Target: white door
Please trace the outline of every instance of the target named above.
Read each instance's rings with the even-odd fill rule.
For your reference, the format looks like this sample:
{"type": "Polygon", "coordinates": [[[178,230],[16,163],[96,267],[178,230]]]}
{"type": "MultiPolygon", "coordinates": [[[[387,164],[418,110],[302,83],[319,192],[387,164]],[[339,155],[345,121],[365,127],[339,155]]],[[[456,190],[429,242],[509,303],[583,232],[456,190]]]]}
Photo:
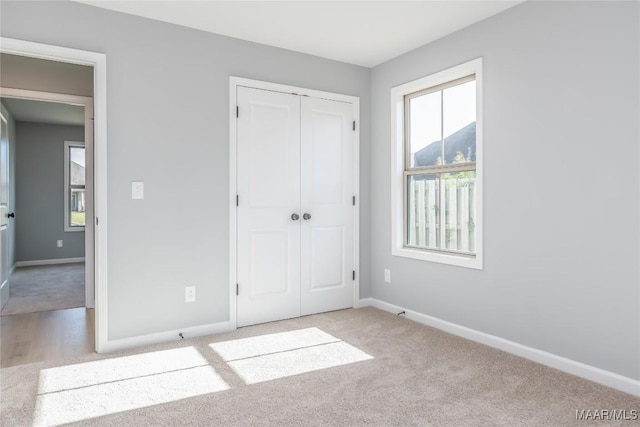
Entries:
{"type": "Polygon", "coordinates": [[[8,252],[9,248],[8,244],[9,236],[9,221],[8,217],[9,211],[9,149],[7,120],[0,114],[0,125],[1,129],[0,138],[0,294],[1,304],[4,305],[9,295],[9,284],[8,279],[9,271],[8,252]]]}
{"type": "Polygon", "coordinates": [[[353,306],[354,235],[353,176],[354,141],[353,104],[265,90],[237,87],[238,114],[237,125],[237,278],[238,284],[237,307],[237,326],[243,326],[345,308],[353,306]]]}
{"type": "Polygon", "coordinates": [[[237,189],[239,197],[237,211],[237,278],[239,290],[237,300],[237,325],[241,326],[300,316],[300,219],[292,219],[292,215],[300,215],[300,96],[240,87],[236,90],[239,113],[237,124],[237,189]]]}
{"type": "Polygon", "coordinates": [[[301,226],[301,314],[305,315],[353,307],[353,289],[354,251],[353,161],[354,155],[353,104],[307,97],[302,97],[301,104],[301,204],[303,215],[301,226]]]}

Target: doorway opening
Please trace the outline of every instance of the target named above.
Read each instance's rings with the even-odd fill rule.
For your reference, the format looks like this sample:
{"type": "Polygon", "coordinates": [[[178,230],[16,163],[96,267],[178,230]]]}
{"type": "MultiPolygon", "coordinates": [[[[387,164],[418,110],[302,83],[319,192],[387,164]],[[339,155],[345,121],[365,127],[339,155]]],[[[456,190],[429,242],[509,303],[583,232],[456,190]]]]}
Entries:
{"type": "MultiPolygon", "coordinates": [[[[15,309],[3,291],[3,368],[7,357],[7,339],[20,334],[12,332],[25,324],[29,330],[44,330],[31,337],[22,337],[21,341],[30,341],[30,347],[42,346],[60,349],[59,354],[48,354],[43,360],[72,355],[69,349],[74,346],[87,352],[101,351],[106,340],[106,148],[105,55],[96,53],[11,39],[2,38],[2,86],[1,91],[3,116],[12,115],[6,126],[15,128],[10,133],[12,151],[8,176],[10,218],[8,227],[12,235],[0,256],[7,259],[7,271],[13,273],[5,286],[9,297],[12,289],[20,290],[24,281],[32,281],[36,275],[44,282],[72,285],[67,296],[63,290],[53,298],[41,298],[49,303],[39,307],[36,299],[23,299],[31,308],[15,309]],[[6,65],[36,63],[40,66],[17,72],[6,65]],[[78,335],[84,335],[82,344],[77,340],[65,346],[72,330],[78,335]],[[86,78],[84,88],[75,73],[82,69],[86,78]],[[37,180],[42,186],[23,191],[37,180]],[[55,236],[51,234],[51,223],[56,223],[55,236]],[[48,343],[36,343],[37,339],[54,340],[48,343]],[[23,321],[15,320],[20,316],[31,316],[23,321]],[[45,115],[39,119],[28,114],[45,115]],[[42,220],[33,222],[38,213],[42,220]]],[[[23,360],[17,362],[26,363],[38,360],[23,360]]]]}
{"type": "MultiPolygon", "coordinates": [[[[87,153],[93,153],[93,98],[18,89],[3,88],[0,97],[6,121],[9,151],[8,184],[11,206],[4,232],[10,236],[2,256],[12,268],[2,289],[3,367],[31,361],[39,361],[35,354],[48,359],[74,353],[67,350],[74,347],[79,352],[91,352],[95,350],[93,326],[94,322],[93,203],[93,158],[87,153]],[[30,351],[25,351],[13,341],[18,339],[30,341],[30,351]],[[37,334],[36,329],[65,331],[64,334],[37,334]],[[21,325],[38,324],[38,328],[24,329],[21,325]],[[35,351],[39,348],[60,349],[47,352],[35,351]],[[52,338],[64,342],[49,342],[52,338]],[[47,313],[62,310],[66,313],[47,313]]],[[[94,71],[87,67],[84,71],[91,75],[94,71]]]]}
{"type": "MultiPolygon", "coordinates": [[[[3,292],[2,316],[79,307],[94,308],[92,224],[85,224],[87,215],[91,218],[93,210],[93,161],[85,152],[92,152],[93,144],[91,97],[72,97],[69,101],[84,102],[74,104],[40,100],[53,95],[48,93],[27,91],[3,90],[1,100],[4,112],[11,120],[9,181],[12,199],[10,217],[7,224],[11,238],[10,254],[12,271],[8,292],[3,292]],[[88,257],[87,268],[83,265],[88,257]]],[[[63,98],[55,93],[54,98],[63,98]]]]}

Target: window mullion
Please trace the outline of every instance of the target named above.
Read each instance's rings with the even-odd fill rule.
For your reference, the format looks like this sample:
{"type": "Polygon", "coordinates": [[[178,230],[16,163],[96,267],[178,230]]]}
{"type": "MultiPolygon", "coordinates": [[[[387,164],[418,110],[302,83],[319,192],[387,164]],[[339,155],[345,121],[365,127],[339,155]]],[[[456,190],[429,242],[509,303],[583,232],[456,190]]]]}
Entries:
{"type": "Polygon", "coordinates": [[[440,191],[439,198],[439,207],[438,211],[439,215],[439,236],[440,240],[439,245],[439,249],[446,249],[446,184],[444,179],[440,175],[439,182],[440,191]]]}
{"type": "Polygon", "coordinates": [[[475,161],[470,163],[462,163],[443,165],[445,166],[440,165],[425,167],[418,168],[414,168],[404,171],[410,175],[435,174],[442,173],[451,173],[469,171],[476,171],[476,165],[475,161]]]}

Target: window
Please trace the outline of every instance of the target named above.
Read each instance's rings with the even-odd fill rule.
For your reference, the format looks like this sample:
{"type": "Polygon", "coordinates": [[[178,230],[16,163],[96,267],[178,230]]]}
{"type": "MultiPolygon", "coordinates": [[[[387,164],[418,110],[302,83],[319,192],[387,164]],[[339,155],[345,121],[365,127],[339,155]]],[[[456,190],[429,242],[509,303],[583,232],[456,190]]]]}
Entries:
{"type": "Polygon", "coordinates": [[[393,255],[401,256],[473,268],[482,269],[482,163],[481,58],[392,89],[392,135],[394,148],[392,159],[393,180],[392,185],[393,210],[392,215],[393,255]]]}
{"type": "Polygon", "coordinates": [[[85,225],[85,152],[84,142],[70,142],[66,141],[64,146],[65,186],[65,218],[64,231],[84,231],[85,225]]]}

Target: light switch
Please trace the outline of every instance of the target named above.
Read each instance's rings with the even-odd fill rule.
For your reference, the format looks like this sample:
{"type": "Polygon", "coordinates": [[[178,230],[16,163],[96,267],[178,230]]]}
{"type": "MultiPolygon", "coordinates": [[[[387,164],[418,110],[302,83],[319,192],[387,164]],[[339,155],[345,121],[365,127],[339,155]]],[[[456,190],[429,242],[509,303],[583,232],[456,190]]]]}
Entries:
{"type": "Polygon", "coordinates": [[[390,269],[384,269],[384,281],[387,283],[391,283],[391,274],[390,269]]]}
{"type": "Polygon", "coordinates": [[[139,182],[136,181],[132,182],[132,199],[144,199],[144,182],[139,182]]]}

